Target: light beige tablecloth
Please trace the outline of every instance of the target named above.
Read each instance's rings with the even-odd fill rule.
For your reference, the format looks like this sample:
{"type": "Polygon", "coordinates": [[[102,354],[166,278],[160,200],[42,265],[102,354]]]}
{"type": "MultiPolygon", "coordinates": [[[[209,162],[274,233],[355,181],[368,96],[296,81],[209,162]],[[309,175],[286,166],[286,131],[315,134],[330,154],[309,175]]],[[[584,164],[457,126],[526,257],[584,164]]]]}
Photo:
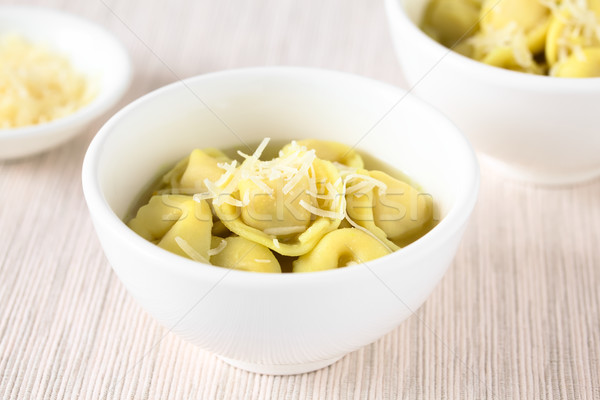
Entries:
{"type": "MultiPolygon", "coordinates": [[[[84,151],[107,115],[82,136],[53,152],[14,162],[0,162],[0,399],[227,399],[481,399],[600,399],[600,181],[565,189],[543,189],[514,183],[484,168],[480,200],[454,264],[424,306],[392,333],[325,369],[304,375],[281,377],[255,375],[234,368],[170,334],[146,314],[125,291],[105,259],[91,225],[81,191],[80,172],[84,151]]],[[[126,45],[135,63],[135,80],[122,105],[151,90],[181,78],[227,68],[278,64],[323,67],[361,74],[401,86],[405,85],[392,51],[381,0],[210,0],[192,1],[40,0],[26,3],[49,4],[98,22],[114,32],[126,45]]]]}

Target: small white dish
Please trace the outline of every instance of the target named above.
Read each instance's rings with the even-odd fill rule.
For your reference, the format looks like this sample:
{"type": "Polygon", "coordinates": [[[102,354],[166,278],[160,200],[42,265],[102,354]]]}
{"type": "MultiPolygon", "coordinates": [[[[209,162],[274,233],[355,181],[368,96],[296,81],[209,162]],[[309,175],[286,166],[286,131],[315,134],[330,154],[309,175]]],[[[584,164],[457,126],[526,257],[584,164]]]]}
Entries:
{"type": "Polygon", "coordinates": [[[250,371],[269,374],[292,374],[310,371],[329,365],[346,354],[374,341],[397,326],[419,308],[443,276],[453,258],[478,195],[479,175],[477,160],[468,142],[453,124],[431,107],[400,89],[368,79],[338,72],[298,68],[275,67],[236,70],[214,73],[185,80],[147,94],[124,108],[106,123],[91,143],[83,165],[83,189],[96,231],[108,259],[117,275],[135,299],[162,324],[183,338],[218,355],[228,363],[250,371]],[[271,137],[274,143],[311,137],[348,143],[408,174],[433,196],[442,221],[425,236],[397,252],[368,263],[328,271],[294,274],[265,274],[226,269],[192,261],[168,252],[138,236],[122,220],[142,190],[163,171],[195,148],[231,148],[257,144],[265,137],[271,137]]]}
{"type": "Polygon", "coordinates": [[[103,28],[82,18],[53,9],[41,7],[17,6],[0,6],[0,35],[15,33],[35,43],[43,44],[65,56],[69,59],[75,70],[85,75],[97,88],[96,97],[88,104],[71,115],[47,123],[10,129],[0,129],[0,159],[12,159],[27,156],[47,150],[60,144],[80,133],[95,119],[107,111],[119,101],[129,86],[132,72],[131,62],[125,49],[113,35],[103,28]]]}
{"type": "Polygon", "coordinates": [[[385,0],[386,10],[397,55],[411,91],[443,112],[462,130],[472,143],[476,150],[488,156],[484,158],[500,171],[514,178],[539,184],[552,185],[573,184],[600,176],[600,116],[598,109],[600,94],[600,78],[559,78],[522,73],[490,66],[463,56],[446,48],[426,35],[418,26],[428,0],[385,0]]]}

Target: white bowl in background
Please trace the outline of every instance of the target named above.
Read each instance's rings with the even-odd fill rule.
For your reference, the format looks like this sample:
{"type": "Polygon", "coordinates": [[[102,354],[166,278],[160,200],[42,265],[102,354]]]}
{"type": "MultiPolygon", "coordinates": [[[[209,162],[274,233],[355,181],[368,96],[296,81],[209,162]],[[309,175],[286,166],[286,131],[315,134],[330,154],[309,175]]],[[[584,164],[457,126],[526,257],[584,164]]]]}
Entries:
{"type": "Polygon", "coordinates": [[[129,86],[132,72],[129,56],[119,41],[110,33],[100,26],[76,16],[49,8],[28,6],[0,6],[0,35],[15,33],[35,43],[43,44],[67,57],[76,71],[84,74],[98,89],[96,96],[91,102],[71,115],[44,124],[8,129],[0,129],[0,159],[12,159],[27,156],[47,150],[64,142],[81,132],[95,119],[107,111],[119,101],[129,86]]]}
{"type": "Polygon", "coordinates": [[[397,326],[421,305],[442,277],[452,260],[478,195],[479,171],[476,158],[468,142],[452,123],[428,105],[394,87],[364,78],[337,72],[298,68],[273,67],[235,70],[204,75],[170,85],[146,95],[125,107],[107,122],[91,143],[83,165],[83,189],[97,234],[107,257],[115,272],[134,298],[161,323],[184,339],[218,355],[230,364],[255,372],[273,374],[301,373],[327,366],[346,354],[374,341],[397,326]],[[309,137],[338,141],[353,145],[405,172],[432,194],[441,218],[439,224],[425,236],[399,251],[368,263],[334,270],[300,274],[265,274],[231,270],[195,262],[170,253],[143,239],[128,228],[122,220],[142,190],[164,170],[195,148],[232,148],[258,144],[265,136],[279,142],[309,137]],[[387,111],[403,96],[402,101],[384,118],[387,111]]]}
{"type": "Polygon", "coordinates": [[[597,110],[600,103],[600,78],[571,79],[539,76],[492,67],[460,55],[439,44],[420,30],[418,24],[428,0],[385,0],[386,10],[397,55],[411,91],[443,112],[463,131],[477,150],[491,158],[493,163],[507,173],[519,179],[544,184],[565,184],[588,180],[600,175],[600,115],[597,110]]]}

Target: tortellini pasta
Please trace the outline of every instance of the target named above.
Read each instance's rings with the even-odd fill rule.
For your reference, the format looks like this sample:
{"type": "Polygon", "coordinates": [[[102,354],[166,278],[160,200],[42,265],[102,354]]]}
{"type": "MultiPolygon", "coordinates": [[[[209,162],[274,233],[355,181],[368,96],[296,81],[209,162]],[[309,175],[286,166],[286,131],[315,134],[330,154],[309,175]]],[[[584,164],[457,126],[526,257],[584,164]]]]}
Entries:
{"type": "Polygon", "coordinates": [[[353,228],[346,228],[333,231],[324,236],[322,240],[309,252],[301,256],[293,262],[293,272],[309,272],[322,270],[333,269],[350,265],[363,263],[389,254],[391,250],[379,241],[366,233],[360,230],[353,228]]]}
{"type": "Polygon", "coordinates": [[[499,2],[495,0],[431,0],[426,9],[422,21],[422,29],[434,39],[462,54],[490,65],[512,70],[537,74],[546,74],[558,77],[600,77],[600,59],[597,54],[600,49],[600,0],[503,0],[499,2]]]}
{"type": "Polygon", "coordinates": [[[293,256],[293,272],[317,271],[366,262],[393,252],[417,239],[434,226],[433,203],[430,197],[408,183],[381,171],[365,169],[363,158],[349,146],[335,142],[315,140],[294,141],[284,146],[276,157],[269,160],[260,160],[269,140],[265,139],[251,156],[238,151],[240,158],[232,160],[216,149],[194,150],[163,177],[146,204],[137,209],[135,217],[128,222],[129,227],[144,238],[171,252],[190,259],[222,267],[247,271],[281,273],[280,259],[288,266],[293,256]]]}
{"type": "Polygon", "coordinates": [[[600,47],[582,49],[582,57],[580,57],[576,54],[569,55],[563,62],[556,64],[555,74],[558,76],[574,76],[578,75],[589,76],[596,76],[600,77],[600,47]]]}
{"type": "Polygon", "coordinates": [[[140,208],[135,216],[128,224],[135,232],[146,239],[155,243],[160,247],[179,255],[201,261],[207,262],[209,258],[209,252],[211,243],[212,215],[209,205],[205,200],[197,202],[191,196],[162,194],[153,196],[146,205],[140,208]]]}
{"type": "Polygon", "coordinates": [[[217,266],[255,272],[262,272],[281,273],[281,268],[279,262],[270,250],[264,246],[242,237],[232,237],[234,236],[219,240],[225,240],[225,245],[222,251],[210,257],[210,263],[217,266]]]}
{"type": "Polygon", "coordinates": [[[363,170],[352,176],[346,191],[347,213],[354,222],[370,231],[390,248],[394,250],[398,249],[398,244],[404,244],[408,243],[431,223],[433,216],[433,204],[431,196],[422,193],[407,183],[394,178],[384,172],[363,170]]]}
{"type": "Polygon", "coordinates": [[[168,185],[172,192],[193,194],[207,190],[204,184],[204,179],[214,180],[218,179],[224,171],[217,164],[231,161],[228,157],[219,150],[215,149],[204,149],[206,150],[194,149],[189,156],[182,160],[171,170],[163,176],[163,182],[168,185]]]}
{"type": "Polygon", "coordinates": [[[470,36],[476,31],[479,24],[479,11],[481,7],[481,0],[446,0],[444,1],[432,1],[428,3],[424,16],[423,23],[423,30],[430,36],[442,44],[448,47],[452,47],[457,45],[464,39],[470,36]]]}
{"type": "Polygon", "coordinates": [[[309,150],[315,150],[315,153],[318,158],[332,162],[341,164],[353,168],[364,168],[364,163],[361,156],[353,149],[351,147],[339,142],[310,139],[297,141],[293,144],[286,145],[282,150],[282,154],[286,154],[294,150],[297,145],[306,147],[309,150]]]}

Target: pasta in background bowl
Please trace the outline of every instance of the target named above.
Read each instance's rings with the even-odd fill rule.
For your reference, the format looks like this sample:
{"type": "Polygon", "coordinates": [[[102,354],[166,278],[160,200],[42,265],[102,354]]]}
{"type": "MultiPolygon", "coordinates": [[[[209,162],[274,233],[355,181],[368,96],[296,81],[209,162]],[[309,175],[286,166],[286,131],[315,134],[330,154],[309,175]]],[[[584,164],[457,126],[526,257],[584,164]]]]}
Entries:
{"type": "MultiPolygon", "coordinates": [[[[384,0],[396,54],[412,92],[445,113],[465,134],[487,162],[509,176],[536,184],[561,185],[586,181],[600,176],[600,136],[598,132],[600,117],[596,110],[600,91],[600,78],[563,78],[536,75],[495,67],[459,54],[460,44],[452,50],[435,41],[419,28],[429,0],[384,0]]],[[[535,23],[536,9],[528,7],[528,13],[520,13],[518,19],[528,26],[530,48],[536,50],[545,43],[537,35],[539,24],[535,23]]],[[[505,49],[490,52],[487,62],[517,69],[505,49]]],[[[494,11],[517,9],[530,2],[511,1],[494,11]]],[[[476,13],[468,17],[469,13],[457,13],[455,17],[471,21],[480,19],[476,13]]],[[[445,32],[450,46],[461,35],[445,32]]],[[[501,12],[487,13],[487,16],[499,16],[501,12]]],[[[552,56],[555,49],[549,52],[546,48],[546,56],[552,56]]],[[[450,4],[456,4],[460,1],[445,0],[450,4]]],[[[546,19],[545,24],[552,23],[553,19],[546,19]]],[[[466,6],[468,0],[459,2],[466,6]]],[[[574,68],[572,64],[561,67],[574,68]]],[[[462,29],[471,22],[464,22],[462,29]]],[[[552,14],[546,9],[547,17],[552,14]]],[[[495,4],[486,0],[485,4],[495,4]]],[[[473,4],[481,3],[473,0],[473,4]]]]}
{"type": "Polygon", "coordinates": [[[492,66],[528,73],[570,78],[581,78],[600,77],[600,0],[504,0],[500,3],[496,0],[430,0],[424,11],[420,27],[432,38],[459,53],[492,66]]]}
{"type": "MultiPolygon", "coordinates": [[[[98,237],[110,264],[130,293],[157,320],[183,338],[215,354],[231,364],[250,371],[271,374],[303,373],[329,365],[347,353],[372,342],[408,318],[425,300],[449,267],[477,198],[479,179],[478,165],[468,142],[443,115],[401,90],[372,80],[336,72],[297,68],[274,67],[225,71],[189,79],[152,92],[119,111],[98,133],[87,152],[83,168],[83,189],[98,237]],[[206,154],[219,158],[220,153],[208,150],[240,148],[249,155],[266,136],[279,143],[312,138],[345,143],[407,174],[434,198],[434,212],[439,223],[421,238],[395,252],[361,264],[310,273],[292,274],[253,273],[228,265],[228,251],[254,251],[242,236],[229,236],[217,266],[200,263],[168,252],[132,231],[123,221],[145,187],[188,156],[200,161],[206,154]],[[403,96],[402,100],[384,119],[380,118],[403,96]],[[204,149],[201,154],[190,149],[204,149]]],[[[314,248],[318,260],[329,255],[336,237],[322,238],[314,248]]],[[[260,249],[251,257],[267,261],[273,255],[260,249]]],[[[186,181],[177,168],[166,180],[186,181]]],[[[216,250],[220,244],[204,241],[196,245],[216,250]]],[[[167,201],[188,204],[189,199],[173,197],[167,201]]],[[[200,205],[199,213],[207,216],[210,210],[200,205]]],[[[351,244],[356,238],[349,234],[343,241],[351,244]]],[[[190,215],[173,215],[179,222],[190,215]]],[[[315,265],[312,259],[305,259],[304,266],[315,265]]],[[[351,156],[343,162],[357,163],[351,156]]],[[[205,163],[201,170],[211,173],[205,163]]]]}

